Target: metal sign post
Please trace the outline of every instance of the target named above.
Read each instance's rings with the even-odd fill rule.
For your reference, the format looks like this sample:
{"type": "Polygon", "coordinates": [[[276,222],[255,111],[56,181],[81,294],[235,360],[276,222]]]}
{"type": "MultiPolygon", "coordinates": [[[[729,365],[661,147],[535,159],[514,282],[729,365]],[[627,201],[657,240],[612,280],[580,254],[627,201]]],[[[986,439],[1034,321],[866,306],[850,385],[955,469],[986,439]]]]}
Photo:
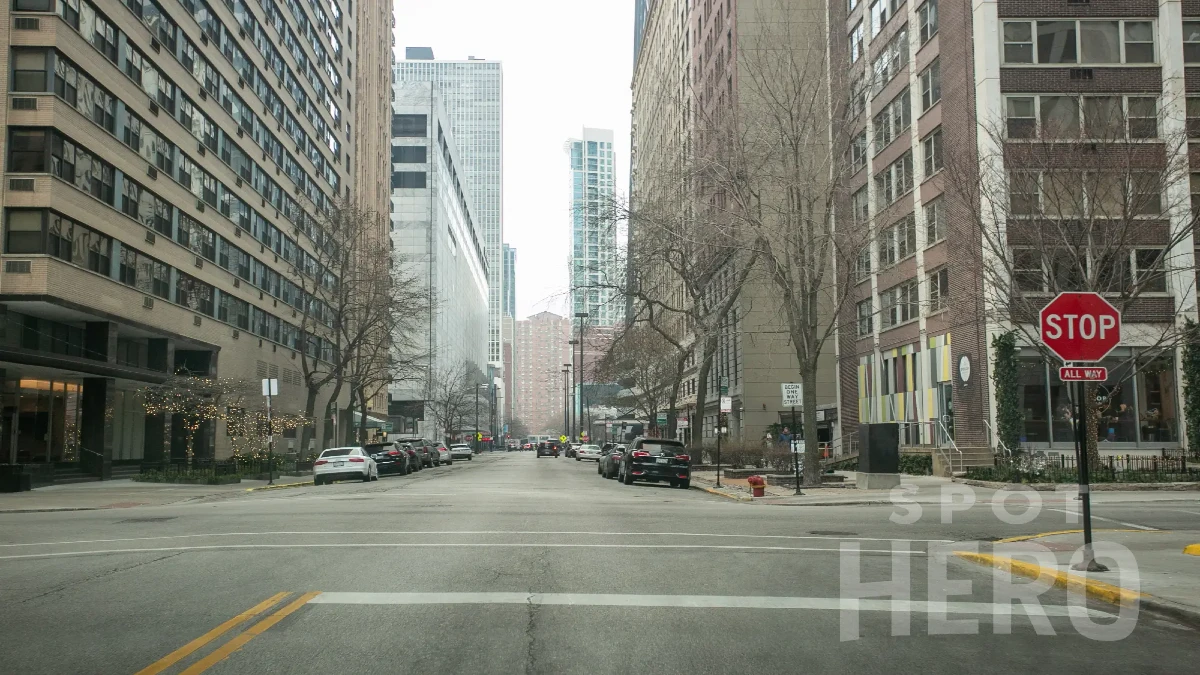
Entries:
{"type": "Polygon", "coordinates": [[[273,485],[273,473],[274,469],[273,458],[273,439],[272,408],[272,397],[278,395],[279,391],[279,382],[277,378],[262,379],[262,392],[266,399],[268,442],[268,485],[273,485]]]}

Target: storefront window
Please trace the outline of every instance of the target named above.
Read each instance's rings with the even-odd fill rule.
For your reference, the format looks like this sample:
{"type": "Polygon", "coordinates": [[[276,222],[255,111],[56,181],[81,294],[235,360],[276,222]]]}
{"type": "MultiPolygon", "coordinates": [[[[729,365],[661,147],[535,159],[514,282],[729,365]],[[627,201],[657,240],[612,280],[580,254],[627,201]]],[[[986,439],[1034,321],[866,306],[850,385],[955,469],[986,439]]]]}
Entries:
{"type": "Polygon", "coordinates": [[[1135,386],[1130,355],[1117,355],[1098,364],[1108,368],[1108,379],[1098,387],[1097,398],[1100,411],[1100,424],[1097,434],[1099,443],[1133,443],[1137,442],[1136,431],[1135,386]]]}
{"type": "Polygon", "coordinates": [[[1173,358],[1169,356],[1154,361],[1141,367],[1137,374],[1138,404],[1140,428],[1138,429],[1142,443],[1178,442],[1178,417],[1176,403],[1177,397],[1175,383],[1173,358]]]}
{"type": "Polygon", "coordinates": [[[1021,439],[1022,443],[1049,443],[1050,433],[1048,414],[1046,379],[1046,367],[1040,357],[1027,357],[1020,360],[1018,373],[1021,402],[1024,424],[1021,439]]]}

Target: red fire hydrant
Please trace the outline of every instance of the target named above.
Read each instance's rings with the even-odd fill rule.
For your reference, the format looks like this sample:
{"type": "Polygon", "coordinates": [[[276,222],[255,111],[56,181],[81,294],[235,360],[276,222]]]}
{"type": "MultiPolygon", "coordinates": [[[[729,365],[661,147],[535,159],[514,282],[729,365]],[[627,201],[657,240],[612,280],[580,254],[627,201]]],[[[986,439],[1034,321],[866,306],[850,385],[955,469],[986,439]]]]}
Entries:
{"type": "Polygon", "coordinates": [[[746,479],[752,490],[752,495],[755,497],[765,497],[765,489],[766,483],[763,477],[758,475],[753,475],[746,479]]]}

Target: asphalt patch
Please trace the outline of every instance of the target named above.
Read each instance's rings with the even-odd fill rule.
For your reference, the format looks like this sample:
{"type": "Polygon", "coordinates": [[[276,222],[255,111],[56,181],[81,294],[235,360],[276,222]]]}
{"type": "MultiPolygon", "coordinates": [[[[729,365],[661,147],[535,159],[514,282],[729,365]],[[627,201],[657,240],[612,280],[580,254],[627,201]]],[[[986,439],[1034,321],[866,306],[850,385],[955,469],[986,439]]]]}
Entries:
{"type": "Polygon", "coordinates": [[[143,517],[131,518],[118,521],[116,524],[134,524],[151,523],[164,522],[176,519],[176,516],[165,516],[161,517],[143,517]]]}
{"type": "Polygon", "coordinates": [[[808,534],[820,536],[857,536],[858,533],[846,531],[820,530],[815,531],[810,531],[808,534]]]}

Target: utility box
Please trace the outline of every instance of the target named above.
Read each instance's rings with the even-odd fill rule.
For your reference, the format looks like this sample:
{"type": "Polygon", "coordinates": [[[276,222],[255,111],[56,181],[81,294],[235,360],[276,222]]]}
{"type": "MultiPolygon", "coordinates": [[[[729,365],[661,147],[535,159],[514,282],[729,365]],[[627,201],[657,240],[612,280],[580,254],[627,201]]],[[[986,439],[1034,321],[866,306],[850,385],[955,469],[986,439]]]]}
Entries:
{"type": "Polygon", "coordinates": [[[857,488],[862,489],[889,489],[899,485],[899,427],[897,423],[878,423],[859,425],[859,461],[857,479],[857,488]]]}

